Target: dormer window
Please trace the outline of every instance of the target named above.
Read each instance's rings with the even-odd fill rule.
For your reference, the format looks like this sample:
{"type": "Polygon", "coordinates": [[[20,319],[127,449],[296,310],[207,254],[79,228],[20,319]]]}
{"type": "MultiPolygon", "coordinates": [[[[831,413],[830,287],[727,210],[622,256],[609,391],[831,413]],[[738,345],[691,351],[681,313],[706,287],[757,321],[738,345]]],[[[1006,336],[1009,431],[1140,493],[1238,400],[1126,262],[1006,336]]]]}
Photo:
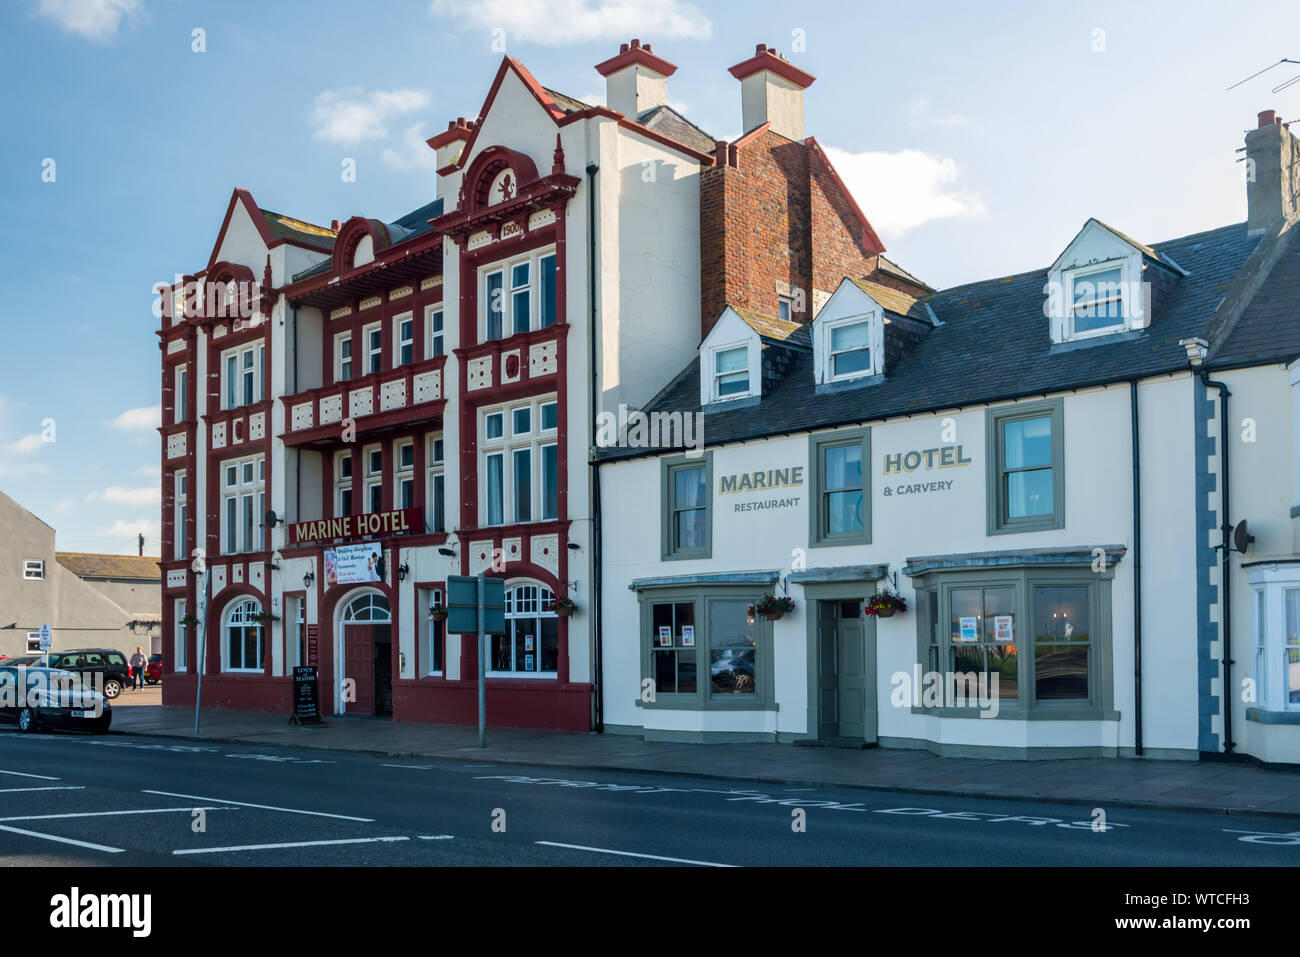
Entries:
{"type": "Polygon", "coordinates": [[[870,324],[869,320],[861,320],[841,323],[830,327],[829,358],[829,379],[834,381],[871,373],[870,324]]]}
{"type": "Polygon", "coordinates": [[[748,395],[750,391],[748,361],[748,348],[745,344],[718,350],[714,354],[714,385],[713,396],[716,401],[748,395]]]}
{"type": "Polygon", "coordinates": [[[1097,269],[1077,270],[1068,273],[1070,311],[1067,337],[1074,339],[1122,331],[1126,325],[1124,270],[1122,263],[1106,264],[1097,269]]]}

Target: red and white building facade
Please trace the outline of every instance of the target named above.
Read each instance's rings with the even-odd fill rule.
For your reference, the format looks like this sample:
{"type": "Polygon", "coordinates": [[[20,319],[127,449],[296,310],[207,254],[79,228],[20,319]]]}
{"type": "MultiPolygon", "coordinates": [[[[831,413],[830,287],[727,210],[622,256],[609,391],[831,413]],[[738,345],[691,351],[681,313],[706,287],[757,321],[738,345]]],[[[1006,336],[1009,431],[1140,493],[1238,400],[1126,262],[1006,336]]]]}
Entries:
{"type": "MultiPolygon", "coordinates": [[[[645,405],[693,356],[720,300],[794,320],[830,295],[831,279],[851,272],[906,286],[911,279],[879,258],[882,246],[813,140],[803,138],[802,94],[813,78],[764,48],[730,71],[741,81],[746,135],[735,143],[715,142],[666,105],[671,64],[635,40],[596,68],[607,80],[607,106],[589,106],[543,87],[514,58],[503,59],[475,121],[456,120],[428,142],[439,160],[437,199],[393,222],[357,217],[326,229],[260,210],[248,193],[236,190],[207,266],[176,287],[159,333],[163,367],[164,704],[192,705],[200,667],[205,707],[289,712],[294,665],[319,668],[322,710],[328,714],[392,714],[396,720],[465,723],[476,721],[478,659],[472,636],[447,635],[428,610],[443,600],[447,576],[484,573],[506,579],[507,630],[488,639],[488,719],[493,725],[585,730],[599,725],[592,456],[598,411],[645,405]],[[324,551],[361,540],[383,557],[381,581],[330,585],[324,551]],[[202,600],[196,557],[211,570],[204,654],[193,621],[202,600]],[[251,319],[221,316],[209,286],[241,293],[251,319]],[[578,612],[562,619],[546,609],[560,595],[577,603],[578,612]]],[[[605,622],[600,640],[637,642],[637,623],[605,622]]]]}

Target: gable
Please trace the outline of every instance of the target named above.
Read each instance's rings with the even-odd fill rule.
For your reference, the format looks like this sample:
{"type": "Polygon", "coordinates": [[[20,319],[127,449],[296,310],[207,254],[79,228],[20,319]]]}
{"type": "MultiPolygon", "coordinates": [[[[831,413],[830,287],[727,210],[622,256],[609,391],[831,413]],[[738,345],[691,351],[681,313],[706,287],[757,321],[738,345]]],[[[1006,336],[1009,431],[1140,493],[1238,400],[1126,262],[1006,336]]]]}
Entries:
{"type": "Polygon", "coordinates": [[[253,207],[251,198],[243,190],[236,190],[209,260],[209,266],[218,262],[231,262],[247,266],[260,275],[268,248],[255,216],[260,219],[260,212],[253,207]]]}

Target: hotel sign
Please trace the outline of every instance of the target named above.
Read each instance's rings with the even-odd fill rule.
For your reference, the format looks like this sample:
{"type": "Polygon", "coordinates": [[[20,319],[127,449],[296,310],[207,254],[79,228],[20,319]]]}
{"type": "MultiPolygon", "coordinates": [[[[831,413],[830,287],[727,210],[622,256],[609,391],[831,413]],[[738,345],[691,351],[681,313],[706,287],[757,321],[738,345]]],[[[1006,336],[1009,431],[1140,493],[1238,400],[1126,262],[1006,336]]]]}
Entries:
{"type": "Polygon", "coordinates": [[[296,523],[287,526],[287,538],[289,546],[345,539],[353,539],[371,536],[388,536],[424,532],[424,514],[422,508],[408,508],[296,523]]]}
{"type": "MultiPolygon", "coordinates": [[[[883,456],[882,477],[902,476],[919,471],[926,471],[964,467],[972,464],[972,459],[964,455],[962,446],[958,444],[890,453],[883,456]]],[[[884,485],[882,494],[887,497],[950,491],[953,486],[953,480],[938,480],[926,482],[906,483],[895,485],[884,485]]]]}

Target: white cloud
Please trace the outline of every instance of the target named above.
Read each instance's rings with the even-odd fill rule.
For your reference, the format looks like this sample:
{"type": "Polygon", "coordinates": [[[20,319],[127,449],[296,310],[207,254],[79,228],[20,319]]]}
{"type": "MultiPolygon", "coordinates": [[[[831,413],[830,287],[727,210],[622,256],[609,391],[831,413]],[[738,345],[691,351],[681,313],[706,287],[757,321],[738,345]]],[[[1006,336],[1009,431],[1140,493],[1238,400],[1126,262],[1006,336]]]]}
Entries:
{"type": "Polygon", "coordinates": [[[27,462],[18,465],[0,464],[0,478],[20,477],[30,475],[52,475],[52,471],[48,466],[27,462]]]}
{"type": "Polygon", "coordinates": [[[86,497],[86,501],[92,501],[101,500],[108,503],[127,505],[137,507],[161,503],[161,491],[160,486],[150,486],[130,488],[116,485],[100,491],[91,492],[86,497]]]}
{"type": "Polygon", "coordinates": [[[129,552],[126,545],[119,546],[122,553],[134,553],[136,536],[143,533],[146,540],[146,552],[150,547],[150,543],[154,543],[155,548],[161,537],[159,520],[142,518],[128,520],[116,519],[111,526],[102,528],[96,533],[96,537],[102,539],[122,539],[130,541],[129,552]]]}
{"type": "Polygon", "coordinates": [[[108,423],[111,427],[123,430],[133,431],[155,429],[161,425],[162,406],[158,405],[129,409],[120,414],[108,423]]]}
{"type": "Polygon", "coordinates": [[[17,441],[4,445],[4,451],[12,454],[27,455],[36,451],[44,444],[41,433],[33,433],[21,437],[17,441]]]}
{"type": "Polygon", "coordinates": [[[54,506],[54,512],[60,514],[66,511],[75,504],[75,500],[71,499],[62,499],[54,506]]]}
{"type": "Polygon", "coordinates": [[[917,150],[905,150],[894,153],[876,152],[851,153],[827,146],[825,152],[873,226],[881,236],[896,239],[910,230],[935,220],[984,215],[985,210],[979,196],[959,188],[958,164],[954,159],[930,154],[917,150]]]}
{"type": "Polygon", "coordinates": [[[700,9],[682,0],[480,0],[476,3],[466,3],[462,0],[432,0],[431,14],[453,18],[468,27],[486,31],[503,30],[506,46],[516,42],[560,46],[596,41],[625,41],[632,37],[646,37],[656,42],[662,39],[687,39],[706,40],[711,36],[712,22],[700,9]]]}
{"type": "Polygon", "coordinates": [[[39,0],[37,15],[50,21],[66,31],[96,42],[109,42],[115,37],[123,19],[135,19],[144,15],[144,8],[141,0],[39,0]]]}
{"type": "Polygon", "coordinates": [[[354,146],[368,140],[381,139],[388,134],[388,122],[395,118],[430,106],[430,95],[424,91],[408,89],[365,91],[357,86],[321,92],[314,100],[312,110],[312,122],[315,128],[314,135],[317,139],[344,146],[354,146]]]}
{"type": "Polygon", "coordinates": [[[437,155],[427,144],[428,137],[422,131],[423,124],[417,123],[407,128],[402,134],[395,147],[385,147],[381,154],[381,160],[390,167],[405,172],[426,170],[437,171],[437,155]]]}
{"type": "Polygon", "coordinates": [[[955,113],[936,115],[929,101],[925,99],[912,100],[908,107],[910,126],[914,128],[931,127],[968,127],[972,125],[971,121],[961,114],[955,113]]]}
{"type": "Polygon", "coordinates": [[[143,475],[153,477],[161,477],[162,471],[160,467],[155,465],[144,465],[134,469],[133,474],[143,475]]]}

